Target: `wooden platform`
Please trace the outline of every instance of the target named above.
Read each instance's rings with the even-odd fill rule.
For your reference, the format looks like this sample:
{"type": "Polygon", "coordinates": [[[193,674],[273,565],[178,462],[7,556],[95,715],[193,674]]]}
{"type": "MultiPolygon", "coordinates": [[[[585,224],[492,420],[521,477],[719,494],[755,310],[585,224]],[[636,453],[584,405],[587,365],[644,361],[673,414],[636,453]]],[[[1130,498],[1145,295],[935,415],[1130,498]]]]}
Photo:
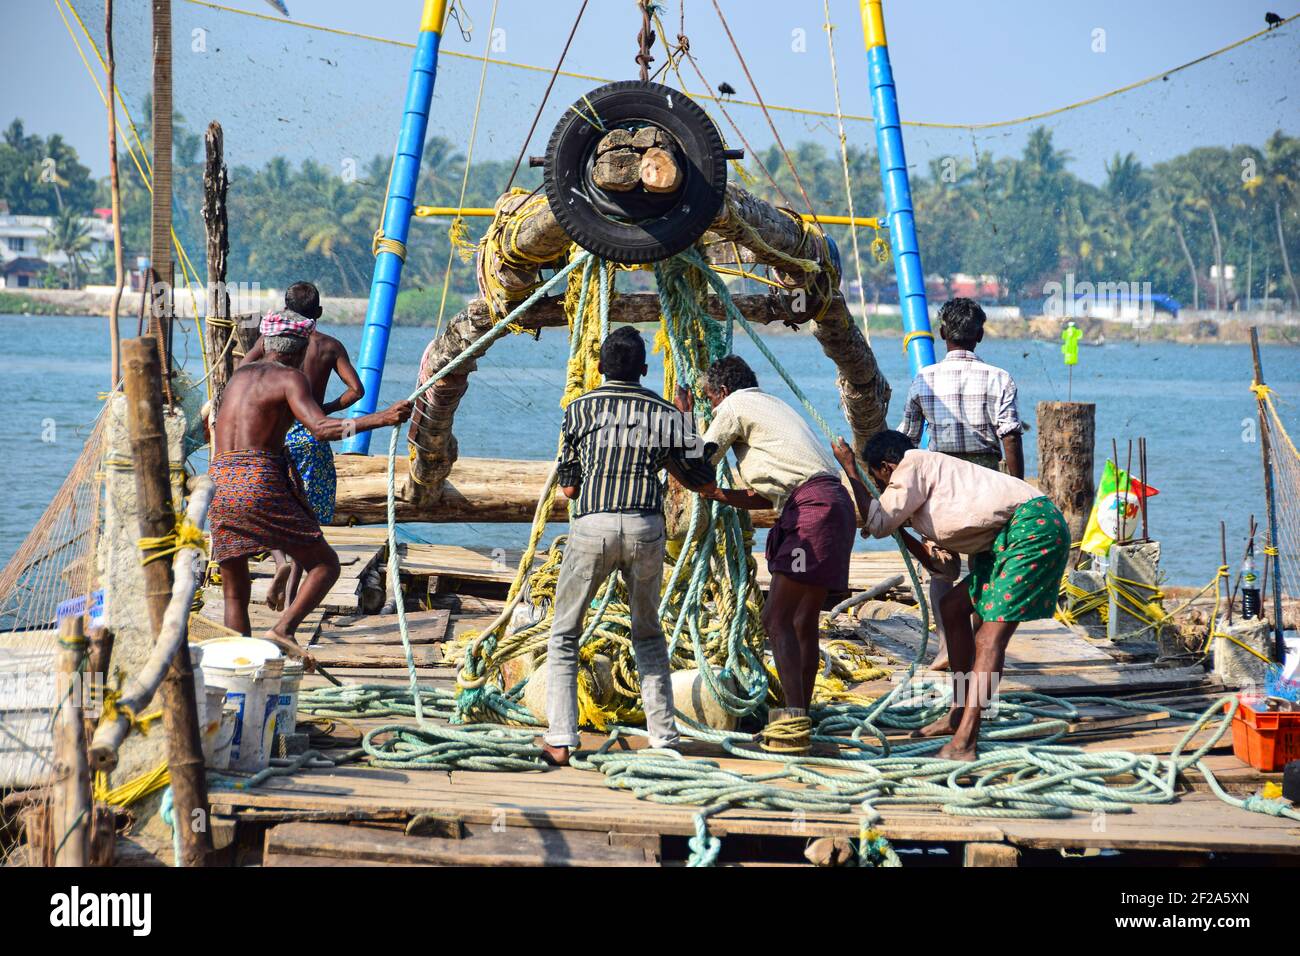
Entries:
{"type": "MultiPolygon", "coordinates": [[[[267,865],[641,865],[684,861],[696,808],[655,804],[608,786],[601,774],[569,768],[525,773],[398,771],[348,765],[326,770],[302,770],[249,790],[212,792],[213,810],[234,851],[267,865]]],[[[950,817],[937,809],[883,807],[883,832],[912,862],[1008,865],[1096,858],[1098,850],[1133,861],[1225,855],[1232,859],[1300,861],[1300,824],[1232,808],[1213,796],[1197,773],[1189,774],[1178,802],[1095,818],[1083,812],[1057,822],[950,817]]],[[[1222,691],[1198,668],[1165,668],[1081,636],[1051,621],[1024,626],[1011,644],[1002,689],[1134,697],[1181,710],[1200,711],[1222,691]]],[[[405,582],[432,588],[427,610],[408,614],[420,681],[454,689],[455,671],[441,661],[446,638],[479,626],[496,613],[519,556],[446,546],[404,545],[400,555],[405,582]]],[[[724,861],[740,864],[800,864],[809,839],[857,837],[856,816],[729,810],[710,819],[710,831],[724,838],[724,861]]],[[[394,615],[362,615],[354,608],[347,614],[329,613],[311,628],[312,652],[347,681],[405,684],[407,678],[394,615]]],[[[1072,727],[1071,742],[1089,749],[1168,754],[1184,733],[1184,722],[1102,706],[1087,706],[1072,727]]],[[[902,670],[914,656],[921,636],[919,620],[897,616],[856,624],[856,633],[890,671],[902,670]]],[[[1206,759],[1223,786],[1239,796],[1257,792],[1269,778],[1236,760],[1226,737],[1206,759]]],[[[382,535],[374,529],[329,529],[330,540],[357,550],[356,566],[383,567],[382,535]]],[[[336,753],[357,746],[360,734],[396,719],[334,721],[312,746],[336,753]]],[[[873,553],[854,557],[854,587],[864,587],[902,569],[898,557],[873,553]]],[[[722,766],[752,774],[756,765],[716,752],[722,766]]],[[[892,685],[888,679],[854,688],[865,694],[885,693],[892,685]]],[[[219,599],[210,594],[203,614],[219,616],[219,599]]],[[[322,684],[320,676],[308,675],[304,687],[322,684]]],[[[595,747],[603,738],[591,734],[584,742],[595,747]]]]}

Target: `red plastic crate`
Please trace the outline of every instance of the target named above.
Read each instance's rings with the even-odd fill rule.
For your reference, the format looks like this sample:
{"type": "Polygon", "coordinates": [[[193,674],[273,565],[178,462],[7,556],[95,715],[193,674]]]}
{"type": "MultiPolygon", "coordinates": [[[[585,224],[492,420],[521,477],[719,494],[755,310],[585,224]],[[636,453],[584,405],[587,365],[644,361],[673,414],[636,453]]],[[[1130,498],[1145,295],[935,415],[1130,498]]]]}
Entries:
{"type": "Polygon", "coordinates": [[[1234,753],[1237,758],[1264,772],[1280,772],[1288,761],[1300,759],[1300,712],[1278,712],[1256,709],[1242,698],[1232,724],[1234,753]]]}

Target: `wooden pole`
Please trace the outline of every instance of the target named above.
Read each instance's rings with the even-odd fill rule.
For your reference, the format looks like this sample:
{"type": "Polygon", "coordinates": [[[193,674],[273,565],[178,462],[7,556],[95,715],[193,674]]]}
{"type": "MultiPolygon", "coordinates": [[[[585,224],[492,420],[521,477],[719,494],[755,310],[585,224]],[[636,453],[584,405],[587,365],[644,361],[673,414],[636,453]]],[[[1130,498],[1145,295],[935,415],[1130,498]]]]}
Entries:
{"type": "Polygon", "coordinates": [[[1072,542],[1081,540],[1095,497],[1094,473],[1095,403],[1044,402],[1037,405],[1039,490],[1058,506],[1066,519],[1072,542]]]}
{"type": "Polygon", "coordinates": [[[121,380],[120,333],[119,323],[120,305],[125,282],[124,253],[121,222],[121,196],[118,159],[116,113],[115,60],[113,34],[113,22],[114,0],[105,0],[105,38],[109,165],[110,169],[110,187],[114,245],[115,277],[114,293],[110,302],[109,325],[111,352],[111,386],[115,389],[121,380]]]}
{"type": "Polygon", "coordinates": [[[203,181],[204,187],[203,217],[206,231],[207,291],[206,325],[213,405],[217,406],[222,391],[235,367],[233,322],[230,317],[230,301],[226,286],[229,245],[227,210],[228,172],[224,160],[224,136],[222,126],[214,121],[208,125],[205,137],[206,162],[203,181]]]}
{"type": "MultiPolygon", "coordinates": [[[[1281,592],[1280,557],[1277,551],[1278,536],[1275,493],[1269,426],[1265,399],[1262,390],[1256,394],[1259,420],[1259,437],[1266,495],[1267,523],[1264,551],[1266,566],[1272,560],[1274,611],[1274,660],[1279,662],[1285,659],[1281,592]]],[[[1252,325],[1250,332],[1255,388],[1264,386],[1257,328],[1252,325]]]]}
{"type": "MultiPolygon", "coordinates": [[[[131,449],[135,469],[141,538],[163,537],[175,532],[176,520],[172,498],[167,442],[161,398],[163,380],[156,341],[145,336],[123,343],[124,378],[131,449]]],[[[180,834],[182,866],[203,866],[211,849],[206,784],[192,669],[187,643],[181,641],[161,688],[168,758],[173,796],[175,825],[180,834]]],[[[172,590],[172,566],[170,560],[160,559],[142,565],[152,632],[160,633],[172,590]]]]}
{"type": "Polygon", "coordinates": [[[53,726],[55,766],[55,783],[51,808],[54,865],[62,867],[85,867],[88,861],[88,836],[91,817],[91,789],[81,702],[81,666],[87,648],[82,617],[67,617],[61,622],[56,671],[58,678],[56,685],[59,698],[53,726]]]}
{"type": "Polygon", "coordinates": [[[160,350],[165,392],[168,403],[173,403],[170,389],[172,293],[174,276],[172,256],[172,167],[173,131],[171,0],[152,0],[153,65],[152,144],[153,179],[151,221],[151,265],[155,278],[148,293],[151,299],[156,345],[160,350]]]}

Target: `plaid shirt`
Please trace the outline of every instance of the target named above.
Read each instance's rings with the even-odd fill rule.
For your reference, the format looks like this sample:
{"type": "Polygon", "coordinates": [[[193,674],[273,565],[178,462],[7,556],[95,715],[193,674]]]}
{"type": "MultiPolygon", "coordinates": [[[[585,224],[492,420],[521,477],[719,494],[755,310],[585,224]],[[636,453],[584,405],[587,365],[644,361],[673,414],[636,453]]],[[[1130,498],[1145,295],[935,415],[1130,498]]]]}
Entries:
{"type": "Polygon", "coordinates": [[[1007,371],[983,362],[971,350],[951,350],[941,362],[923,368],[914,379],[909,390],[903,419],[898,430],[919,443],[924,422],[929,422],[931,428],[930,451],[965,454],[985,453],[1002,456],[1001,439],[1010,434],[1022,432],[1023,428],[1018,412],[1016,385],[1007,371]]]}

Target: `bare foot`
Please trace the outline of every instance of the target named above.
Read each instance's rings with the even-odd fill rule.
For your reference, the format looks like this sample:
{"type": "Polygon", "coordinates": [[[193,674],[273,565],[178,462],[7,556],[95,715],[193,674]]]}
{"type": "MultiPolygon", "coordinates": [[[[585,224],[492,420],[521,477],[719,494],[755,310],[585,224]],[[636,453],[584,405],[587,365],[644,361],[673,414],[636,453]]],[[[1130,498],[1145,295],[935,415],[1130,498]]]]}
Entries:
{"type": "Polygon", "coordinates": [[[273,628],[266,630],[262,637],[279,647],[287,656],[297,659],[304,659],[306,655],[303,649],[292,635],[286,635],[273,628]]]}
{"type": "Polygon", "coordinates": [[[293,566],[291,562],[287,561],[277,567],[269,587],[266,599],[266,603],[269,609],[280,613],[284,610],[287,585],[293,566]]]}
{"type": "Polygon", "coordinates": [[[940,654],[929,664],[929,669],[933,671],[940,671],[945,672],[950,670],[951,666],[948,658],[946,654],[940,654]]]}
{"type": "Polygon", "coordinates": [[[939,759],[966,762],[974,762],[977,758],[976,746],[962,747],[957,747],[955,741],[950,741],[941,748],[935,756],[939,759]]]}
{"type": "Polygon", "coordinates": [[[956,709],[952,709],[948,713],[929,724],[913,732],[912,737],[927,738],[953,735],[956,731],[960,715],[956,709]]]}
{"type": "Polygon", "coordinates": [[[553,767],[561,767],[569,765],[570,755],[570,749],[567,747],[556,747],[543,742],[541,758],[545,763],[553,767]]]}

